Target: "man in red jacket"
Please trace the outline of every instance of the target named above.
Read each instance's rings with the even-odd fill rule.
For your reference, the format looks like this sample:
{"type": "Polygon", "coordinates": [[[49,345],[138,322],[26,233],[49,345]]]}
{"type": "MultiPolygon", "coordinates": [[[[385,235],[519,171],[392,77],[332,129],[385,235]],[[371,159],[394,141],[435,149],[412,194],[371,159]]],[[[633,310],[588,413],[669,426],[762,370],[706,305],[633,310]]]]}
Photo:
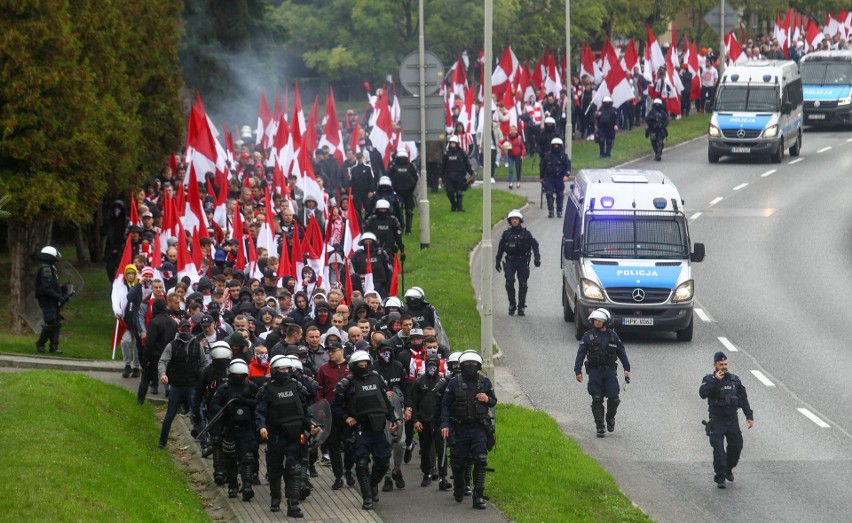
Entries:
{"type": "MultiPolygon", "coordinates": [[[[349,486],[355,486],[355,479],[352,473],[352,469],[354,465],[354,458],[351,448],[343,449],[342,442],[351,432],[351,428],[344,434],[347,427],[345,420],[333,418],[331,430],[326,442],[335,479],[331,489],[338,490],[343,487],[344,463],[346,480],[349,486]]],[[[317,400],[326,399],[330,404],[333,400],[335,395],[335,388],[339,381],[350,374],[344,354],[342,345],[338,342],[332,342],[325,348],[329,358],[328,362],[319,367],[316,378],[318,383],[317,400]]]]}
{"type": "Polygon", "coordinates": [[[501,141],[500,145],[501,149],[507,153],[508,159],[508,169],[509,173],[508,177],[509,185],[509,189],[513,189],[513,176],[515,180],[514,188],[520,188],[520,183],[522,168],[522,162],[525,155],[525,147],[523,139],[516,126],[511,126],[509,134],[501,141]]]}

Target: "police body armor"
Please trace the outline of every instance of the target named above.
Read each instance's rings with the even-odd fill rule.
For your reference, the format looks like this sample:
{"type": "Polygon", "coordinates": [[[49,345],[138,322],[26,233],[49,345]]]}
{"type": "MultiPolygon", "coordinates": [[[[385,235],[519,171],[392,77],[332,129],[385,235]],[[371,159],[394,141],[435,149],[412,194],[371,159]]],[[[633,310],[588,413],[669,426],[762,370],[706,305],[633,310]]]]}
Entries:
{"type": "Polygon", "coordinates": [[[209,406],[218,387],[223,383],[227,381],[227,374],[225,370],[219,371],[214,369],[205,386],[205,391],[203,400],[204,406],[209,406]]]}
{"type": "Polygon", "coordinates": [[[609,340],[605,349],[601,347],[600,335],[596,331],[592,330],[588,335],[587,352],[587,368],[602,370],[615,370],[617,367],[617,343],[618,339],[614,331],[609,331],[609,340]]]}
{"type": "Polygon", "coordinates": [[[525,228],[519,227],[517,229],[511,228],[505,231],[503,239],[505,240],[505,250],[507,258],[516,259],[529,257],[531,250],[528,231],[525,228]]]}
{"type": "Polygon", "coordinates": [[[52,288],[58,293],[60,293],[60,289],[58,283],[58,278],[55,267],[51,264],[46,263],[42,263],[37,270],[37,283],[35,291],[35,295],[41,304],[41,302],[46,301],[51,304],[56,304],[52,300],[46,299],[50,297],[50,293],[46,292],[47,288],[52,288]],[[41,298],[46,298],[45,301],[41,298]]]}
{"type": "Polygon", "coordinates": [[[389,169],[389,177],[390,177],[395,191],[404,192],[413,191],[416,187],[417,180],[415,174],[411,171],[415,171],[415,169],[411,163],[406,162],[405,164],[393,163],[389,169]]]}
{"type": "Polygon", "coordinates": [[[567,157],[560,149],[559,153],[555,153],[552,151],[548,152],[542,159],[542,171],[545,177],[557,177],[561,178],[567,167],[567,157]]]}
{"type": "Polygon", "coordinates": [[[283,432],[288,439],[294,440],[301,436],[304,426],[305,415],[301,398],[307,392],[303,385],[292,378],[283,383],[271,381],[266,385],[270,400],[267,421],[268,428],[283,432]]]}
{"type": "Polygon", "coordinates": [[[477,376],[476,387],[471,387],[469,383],[459,375],[455,392],[455,397],[453,402],[451,411],[453,420],[464,425],[477,424],[482,424],[489,414],[488,409],[488,405],[477,400],[476,396],[479,392],[483,392],[483,387],[484,381],[482,376],[477,376]]]}
{"type": "Polygon", "coordinates": [[[378,241],[383,247],[392,248],[394,245],[395,235],[392,228],[393,222],[389,215],[385,215],[384,217],[378,216],[372,219],[370,224],[373,228],[378,241]]]}
{"type": "Polygon", "coordinates": [[[354,392],[351,398],[350,414],[358,420],[365,418],[369,420],[371,431],[383,431],[388,413],[387,398],[382,386],[382,379],[376,371],[371,371],[365,379],[354,378],[349,381],[354,392]]]}
{"type": "Polygon", "coordinates": [[[736,409],[740,407],[740,400],[738,392],[737,381],[731,376],[719,388],[719,392],[713,397],[708,400],[711,406],[726,410],[731,409],[736,413],[736,409]]]}
{"type": "MultiPolygon", "coordinates": [[[[233,427],[241,427],[254,424],[254,409],[246,405],[240,404],[238,401],[228,407],[227,420],[229,425],[233,427]]],[[[249,392],[249,381],[237,388],[229,385],[229,397],[232,399],[239,399],[244,398],[253,399],[254,395],[249,392]]],[[[255,392],[258,390],[254,387],[255,392]]]]}
{"type": "Polygon", "coordinates": [[[428,304],[424,304],[417,308],[410,308],[405,311],[420,328],[429,327],[435,327],[434,322],[434,308],[428,304]]]}
{"type": "Polygon", "coordinates": [[[466,173],[466,170],[464,158],[465,153],[459,148],[455,150],[448,150],[445,157],[446,175],[451,178],[457,180],[463,179],[466,173]]]}

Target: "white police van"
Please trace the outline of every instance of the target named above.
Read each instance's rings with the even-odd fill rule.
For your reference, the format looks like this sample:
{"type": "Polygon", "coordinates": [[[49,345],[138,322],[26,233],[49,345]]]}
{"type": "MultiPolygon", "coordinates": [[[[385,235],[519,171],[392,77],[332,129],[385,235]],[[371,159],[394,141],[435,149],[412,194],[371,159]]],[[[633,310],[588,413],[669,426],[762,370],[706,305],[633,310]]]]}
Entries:
{"type": "Polygon", "coordinates": [[[808,54],[802,58],[800,66],[803,89],[805,123],[811,125],[852,124],[852,50],[839,50],[835,51],[819,51],[808,54]]]}
{"type": "Polygon", "coordinates": [[[600,307],[608,308],[618,331],[675,331],[679,341],[691,341],[693,334],[693,303],[694,284],[690,263],[703,261],[705,251],[704,244],[696,243],[692,252],[687,218],[684,213],[682,200],[675,185],[662,172],[649,170],[605,169],[587,169],[577,172],[564,213],[562,253],[562,299],[564,321],[573,323],[578,341],[590,326],[587,322],[590,311],[600,307]]]}
{"type": "Polygon", "coordinates": [[[801,150],[803,127],[803,101],[802,82],[796,62],[772,60],[768,61],[753,61],[727,68],[720,80],[713,105],[713,112],[709,128],[708,159],[710,163],[717,163],[722,156],[743,156],[768,155],[774,163],[781,163],[787,148],[792,156],[798,156],[801,150]]]}

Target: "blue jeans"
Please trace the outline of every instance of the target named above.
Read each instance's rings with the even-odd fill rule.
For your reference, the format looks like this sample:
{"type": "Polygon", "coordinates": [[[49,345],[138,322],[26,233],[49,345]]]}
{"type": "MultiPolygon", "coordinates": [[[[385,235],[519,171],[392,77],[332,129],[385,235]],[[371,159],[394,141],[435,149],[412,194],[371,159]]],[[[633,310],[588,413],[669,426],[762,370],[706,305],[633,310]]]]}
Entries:
{"type": "Polygon", "coordinates": [[[515,182],[520,182],[521,173],[522,169],[522,157],[516,157],[508,156],[508,182],[511,183],[513,182],[513,176],[515,182]]]}
{"type": "MultiPolygon", "coordinates": [[[[172,422],[178,413],[181,405],[184,404],[187,410],[191,411],[193,398],[195,391],[193,386],[181,387],[171,386],[167,411],[162,424],[159,444],[166,445],[172,422]]],[[[200,427],[193,427],[197,429],[200,427]]]]}

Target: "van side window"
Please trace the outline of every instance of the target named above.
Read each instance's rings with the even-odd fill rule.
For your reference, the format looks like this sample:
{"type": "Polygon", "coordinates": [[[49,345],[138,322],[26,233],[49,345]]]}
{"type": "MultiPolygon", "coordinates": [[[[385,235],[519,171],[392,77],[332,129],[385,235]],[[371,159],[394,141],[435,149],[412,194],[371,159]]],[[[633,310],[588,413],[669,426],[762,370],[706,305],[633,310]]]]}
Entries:
{"type": "Polygon", "coordinates": [[[803,101],[802,83],[800,78],[794,81],[787,84],[784,90],[784,99],[792,104],[793,108],[802,105],[803,101]]]}
{"type": "Polygon", "coordinates": [[[578,244],[579,236],[576,232],[578,230],[580,221],[579,216],[579,212],[574,202],[571,198],[568,198],[565,220],[563,230],[563,236],[566,238],[573,238],[576,246],[578,244]]]}

